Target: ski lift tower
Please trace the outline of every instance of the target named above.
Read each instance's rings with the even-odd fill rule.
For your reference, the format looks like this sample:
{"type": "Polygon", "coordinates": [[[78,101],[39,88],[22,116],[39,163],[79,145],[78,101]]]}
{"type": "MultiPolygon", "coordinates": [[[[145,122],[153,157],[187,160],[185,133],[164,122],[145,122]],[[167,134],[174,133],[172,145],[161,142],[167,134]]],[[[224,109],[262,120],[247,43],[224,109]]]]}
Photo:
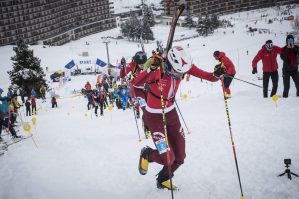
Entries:
{"type": "Polygon", "coordinates": [[[102,37],[100,38],[104,41],[102,42],[106,44],[107,57],[108,61],[108,68],[110,68],[110,64],[109,53],[108,44],[110,43],[110,39],[107,37],[102,37]]]}

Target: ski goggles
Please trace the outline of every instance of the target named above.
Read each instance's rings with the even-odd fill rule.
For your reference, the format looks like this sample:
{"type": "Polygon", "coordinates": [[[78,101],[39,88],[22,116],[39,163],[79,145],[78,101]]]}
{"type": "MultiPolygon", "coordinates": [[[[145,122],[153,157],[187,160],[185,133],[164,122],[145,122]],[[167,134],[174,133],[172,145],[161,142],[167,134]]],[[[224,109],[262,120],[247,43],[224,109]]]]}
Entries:
{"type": "Polygon", "coordinates": [[[289,38],[288,40],[287,38],[287,45],[294,45],[294,39],[293,38],[289,38]]]}
{"type": "Polygon", "coordinates": [[[271,51],[273,47],[273,43],[272,40],[268,40],[268,42],[267,40],[265,46],[268,51],[271,51]]]}
{"type": "Polygon", "coordinates": [[[183,73],[176,72],[170,65],[170,64],[166,62],[165,64],[166,68],[166,73],[171,77],[177,80],[182,80],[184,75],[183,73]]]}

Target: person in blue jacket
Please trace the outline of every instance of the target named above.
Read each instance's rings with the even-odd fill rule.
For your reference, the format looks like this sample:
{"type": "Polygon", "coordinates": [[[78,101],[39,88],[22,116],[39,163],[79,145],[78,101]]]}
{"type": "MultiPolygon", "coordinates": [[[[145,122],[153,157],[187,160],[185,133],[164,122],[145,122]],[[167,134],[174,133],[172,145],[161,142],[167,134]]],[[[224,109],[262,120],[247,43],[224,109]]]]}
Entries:
{"type": "Polygon", "coordinates": [[[14,139],[15,138],[19,138],[21,137],[17,135],[15,130],[14,130],[13,126],[10,121],[9,116],[9,106],[8,102],[10,99],[6,96],[2,96],[3,91],[4,90],[0,88],[0,141],[2,141],[1,135],[2,131],[2,126],[3,126],[9,129],[10,132],[14,139]]]}
{"type": "Polygon", "coordinates": [[[123,111],[124,110],[128,107],[129,94],[130,92],[126,85],[121,85],[116,92],[116,93],[119,97],[121,101],[123,111]]]}

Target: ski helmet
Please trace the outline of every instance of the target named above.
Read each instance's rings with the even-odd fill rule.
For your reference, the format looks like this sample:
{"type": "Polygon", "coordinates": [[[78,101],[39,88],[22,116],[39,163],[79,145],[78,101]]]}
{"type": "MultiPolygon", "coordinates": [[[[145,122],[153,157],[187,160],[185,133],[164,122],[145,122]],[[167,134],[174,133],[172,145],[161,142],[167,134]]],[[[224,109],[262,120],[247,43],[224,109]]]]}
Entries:
{"type": "Polygon", "coordinates": [[[135,61],[138,65],[143,64],[147,61],[147,54],[146,56],[145,52],[141,51],[139,51],[135,54],[134,59],[135,61]]]}
{"type": "Polygon", "coordinates": [[[267,40],[265,44],[266,49],[269,51],[271,51],[273,47],[273,43],[272,40],[267,40]]]}
{"type": "Polygon", "coordinates": [[[192,60],[190,54],[180,46],[173,46],[169,51],[167,55],[167,59],[168,61],[171,65],[174,70],[179,73],[185,73],[189,71],[192,65],[192,60]]]}

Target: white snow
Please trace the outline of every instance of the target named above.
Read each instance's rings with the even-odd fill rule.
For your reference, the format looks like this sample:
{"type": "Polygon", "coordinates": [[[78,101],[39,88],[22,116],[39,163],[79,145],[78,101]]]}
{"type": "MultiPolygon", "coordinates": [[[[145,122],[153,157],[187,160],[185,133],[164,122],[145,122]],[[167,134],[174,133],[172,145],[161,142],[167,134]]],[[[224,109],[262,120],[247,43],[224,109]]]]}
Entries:
{"type": "MultiPolygon", "coordinates": [[[[141,129],[141,119],[137,120],[142,141],[138,142],[138,135],[132,110],[104,110],[104,117],[97,117],[86,108],[87,100],[83,97],[72,97],[71,91],[81,89],[88,80],[94,86],[97,76],[87,75],[74,78],[63,87],[53,84],[57,91],[63,98],[58,99],[58,109],[50,108],[50,99],[45,103],[38,102],[38,115],[25,118],[23,106],[20,112],[23,120],[30,123],[38,148],[35,147],[31,139],[27,139],[10,146],[3,156],[0,156],[0,199],[7,199],[63,199],[67,198],[78,199],[82,198],[93,199],[97,198],[124,199],[171,198],[170,192],[165,190],[157,190],[155,178],[162,166],[152,163],[146,176],[140,176],[137,169],[140,150],[145,144],[154,147],[152,141],[145,139],[141,129]],[[37,118],[36,128],[32,125],[31,118],[37,118]]],[[[239,81],[234,80],[231,86],[232,98],[228,102],[233,135],[240,172],[243,191],[246,199],[299,199],[299,177],[290,181],[286,176],[276,177],[285,170],[283,159],[292,158],[291,172],[299,174],[299,136],[298,132],[299,104],[293,82],[291,84],[290,97],[286,99],[279,98],[277,105],[269,98],[265,100],[262,96],[262,89],[239,81]]],[[[191,77],[189,82],[182,82],[177,98],[180,109],[191,133],[186,133],[186,161],[175,173],[173,181],[181,190],[173,194],[175,199],[192,199],[196,198],[213,199],[240,198],[240,191],[220,82],[211,83],[191,77]]],[[[229,18],[234,17],[235,28],[220,29],[212,36],[204,38],[200,37],[173,43],[185,47],[190,44],[189,50],[197,66],[211,72],[216,64],[212,54],[215,50],[224,51],[235,64],[238,78],[257,84],[262,85],[255,75],[251,74],[251,61],[266,40],[272,39],[275,45],[281,46],[285,44],[286,32],[292,31],[290,21],[276,21],[272,24],[266,24],[265,19],[260,20],[261,13],[273,13],[269,16],[275,17],[276,13],[272,8],[225,16],[229,18]],[[246,24],[252,27],[270,29],[271,34],[257,33],[253,36],[246,32],[246,24]],[[245,55],[248,49],[250,55],[245,55]],[[255,20],[259,20],[255,26],[255,20]]],[[[55,70],[61,69],[71,60],[80,53],[88,51],[91,56],[107,61],[105,44],[101,40],[102,36],[119,36],[119,28],[83,38],[60,47],[30,46],[34,51],[34,55],[40,58],[42,67],[49,67],[48,76],[55,70]],[[85,46],[86,41],[91,44],[85,46]]],[[[141,50],[137,43],[112,39],[109,48],[111,64],[116,64],[123,56],[129,59],[137,50],[141,50]]],[[[0,87],[6,91],[9,84],[9,78],[6,72],[12,68],[10,58],[14,53],[11,46],[0,47],[0,87]]],[[[155,37],[166,43],[169,26],[154,26],[155,37]]],[[[185,38],[196,34],[195,30],[177,27],[175,39],[185,38]]],[[[279,83],[278,94],[282,95],[283,87],[281,74],[282,62],[278,56],[279,70],[279,83]]],[[[157,47],[155,41],[144,45],[148,54],[157,47]]],[[[4,130],[2,137],[6,140],[11,140],[4,130]]],[[[261,73],[261,61],[257,68],[261,77],[261,73]]],[[[26,132],[21,129],[19,134],[26,136],[26,132]]],[[[292,13],[299,13],[298,5],[292,13]]]]}
{"type": "MultiPolygon", "coordinates": [[[[113,11],[116,13],[129,12],[130,10],[134,10],[138,9],[136,7],[140,6],[142,2],[142,0],[110,0],[110,2],[113,2],[113,11]]],[[[154,4],[157,7],[161,7],[160,4],[161,0],[143,0],[144,4],[150,5],[154,4]]]]}

